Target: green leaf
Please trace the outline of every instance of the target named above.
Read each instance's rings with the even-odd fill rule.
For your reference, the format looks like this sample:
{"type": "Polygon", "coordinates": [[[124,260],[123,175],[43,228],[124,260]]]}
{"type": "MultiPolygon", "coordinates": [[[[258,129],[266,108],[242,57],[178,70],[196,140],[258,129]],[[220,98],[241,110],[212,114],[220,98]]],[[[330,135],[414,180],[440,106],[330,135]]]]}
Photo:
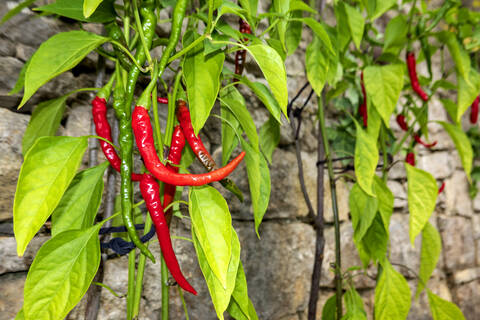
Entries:
{"type": "Polygon", "coordinates": [[[76,229],[86,229],[92,226],[93,224],[101,202],[104,186],[103,179],[104,173],[109,164],[107,161],[100,165],[78,172],[65,192],[57,207],[52,214],[52,237],[64,231],[76,229]]]}
{"type": "Polygon", "coordinates": [[[379,213],[377,213],[369,228],[365,234],[361,242],[355,242],[359,250],[359,254],[364,264],[366,266],[371,258],[375,261],[383,261],[386,255],[389,237],[388,236],[388,231],[385,227],[383,223],[382,218],[379,213]],[[368,258],[364,256],[365,254],[368,258]]]}
{"type": "Polygon", "coordinates": [[[221,125],[222,137],[222,161],[223,165],[227,164],[233,151],[237,146],[239,142],[238,138],[235,132],[240,130],[240,124],[233,113],[226,106],[222,106],[221,111],[221,118],[227,121],[222,121],[221,125]],[[228,121],[228,123],[225,122],[228,121]]]}
{"type": "Polygon", "coordinates": [[[467,78],[457,75],[458,90],[457,105],[457,113],[455,118],[455,122],[459,123],[463,114],[471,105],[478,95],[478,93],[480,90],[480,75],[475,69],[471,69],[469,73],[467,78]]]}
{"type": "Polygon", "coordinates": [[[228,267],[232,254],[232,237],[231,216],[226,201],[215,188],[206,185],[202,187],[196,187],[190,188],[189,201],[189,210],[194,230],[196,236],[208,263],[214,275],[220,282],[223,288],[227,288],[228,267]]]}
{"type": "Polygon", "coordinates": [[[98,269],[101,257],[98,233],[101,225],[97,225],[85,230],[63,232],[45,243],[38,252],[28,273],[24,289],[24,311],[26,319],[63,319],[81,299],[86,292],[98,269]]]}
{"type": "Polygon", "coordinates": [[[381,116],[386,127],[388,128],[390,117],[395,108],[397,102],[403,87],[404,72],[404,68],[402,65],[392,64],[393,65],[377,66],[370,66],[364,69],[364,82],[368,97],[370,97],[375,107],[381,116]]]}
{"type": "Polygon", "coordinates": [[[370,196],[362,190],[358,183],[355,183],[350,192],[349,199],[349,203],[352,225],[354,232],[354,240],[357,242],[361,241],[363,237],[371,225],[375,217],[378,207],[378,199],[374,197],[370,196]]]}
{"type": "Polygon", "coordinates": [[[388,233],[389,228],[390,218],[393,213],[394,205],[394,198],[393,194],[386,184],[382,179],[375,175],[374,178],[374,183],[375,193],[377,197],[378,201],[378,209],[382,218],[383,224],[388,233]]]}
{"type": "Polygon", "coordinates": [[[259,236],[258,230],[268,206],[270,196],[271,188],[270,174],[267,162],[261,153],[255,150],[249,143],[242,139],[242,147],[246,153],[245,159],[246,165],[252,204],[254,216],[256,233],[259,236]]]}
{"type": "Polygon", "coordinates": [[[422,242],[420,262],[419,281],[418,281],[416,297],[418,297],[423,290],[435,268],[441,253],[442,246],[441,242],[441,238],[439,233],[434,226],[427,222],[427,223],[422,231],[422,242]]]}
{"type": "MultiPolygon", "coordinates": [[[[289,21],[286,28],[285,41],[288,56],[294,53],[298,47],[300,43],[302,35],[303,25],[301,21],[289,21]]],[[[295,11],[290,14],[292,18],[301,18],[303,14],[302,11],[295,11]]],[[[296,1],[296,2],[304,3],[300,1],[296,1]]]]}
{"type": "Polygon", "coordinates": [[[249,306],[248,315],[247,315],[241,310],[239,305],[238,304],[235,299],[231,299],[230,303],[227,309],[227,311],[230,315],[232,317],[237,320],[257,320],[259,319],[257,315],[254,307],[253,304],[249,298],[249,306]]]}
{"type": "Polygon", "coordinates": [[[269,111],[272,116],[281,124],[281,109],[277,101],[272,94],[268,87],[263,84],[259,82],[252,82],[245,77],[240,78],[241,83],[249,87],[262,102],[269,111]]]}
{"type": "Polygon", "coordinates": [[[347,20],[353,40],[358,50],[360,50],[360,45],[362,40],[365,24],[365,20],[360,12],[356,9],[345,3],[345,11],[348,19],[347,20]]]}
{"type": "Polygon", "coordinates": [[[456,37],[455,33],[445,31],[438,34],[439,39],[446,44],[453,59],[454,60],[456,69],[461,78],[468,79],[470,72],[471,66],[470,59],[468,54],[463,47],[458,41],[456,37]]]}
{"type": "Polygon", "coordinates": [[[383,53],[391,53],[394,55],[398,55],[399,53],[405,45],[407,40],[407,34],[408,30],[406,17],[403,15],[398,15],[390,20],[387,26],[385,31],[384,38],[383,53]]]}
{"type": "Polygon", "coordinates": [[[334,293],[332,296],[328,298],[323,307],[321,319],[324,320],[335,320],[337,319],[336,314],[336,296],[334,293]]]}
{"type": "Polygon", "coordinates": [[[102,3],[103,0],[84,0],[83,7],[83,14],[85,18],[89,18],[96,10],[98,6],[102,3]]]}
{"type": "Polygon", "coordinates": [[[287,28],[287,19],[285,19],[289,10],[290,0],[273,0],[273,12],[284,18],[280,18],[276,26],[276,29],[283,48],[286,48],[285,41],[285,36],[287,28]]]}
{"type": "Polygon", "coordinates": [[[22,107],[39,88],[53,78],[74,67],[89,53],[100,45],[106,42],[109,39],[86,31],[70,31],[56,34],[43,43],[33,55],[26,71],[24,96],[18,108],[22,107]]]}
{"type": "Polygon", "coordinates": [[[87,137],[78,138],[60,136],[62,137],[43,137],[38,139],[26,155],[19,174],[13,209],[14,221],[14,231],[17,244],[17,254],[22,256],[28,244],[56,207],[65,191],[69,185],[81,163],[82,157],[87,147],[87,137]]]}
{"type": "Polygon", "coordinates": [[[398,2],[395,0],[375,0],[375,9],[374,13],[371,17],[372,20],[374,20],[381,16],[382,15],[387,11],[394,5],[398,2]]]}
{"type": "Polygon", "coordinates": [[[345,302],[347,312],[342,318],[342,320],[367,320],[366,312],[365,312],[362,299],[356,290],[352,287],[350,288],[344,293],[343,298],[345,302]]]}
{"type": "Polygon", "coordinates": [[[23,306],[18,312],[16,315],[15,319],[13,320],[25,320],[24,311],[23,306]]]}
{"type": "Polygon", "coordinates": [[[19,75],[14,87],[12,89],[8,94],[11,95],[17,94],[18,93],[23,89],[25,81],[25,74],[29,64],[31,60],[31,56],[25,63],[22,67],[20,71],[19,75]]]}
{"type": "Polygon", "coordinates": [[[272,160],[272,156],[274,151],[278,145],[280,138],[280,126],[278,122],[271,116],[270,116],[268,120],[264,123],[260,129],[259,134],[260,143],[261,149],[267,161],[271,164],[272,160]]]}
{"type": "Polygon", "coordinates": [[[453,119],[454,122],[458,124],[458,121],[456,120],[457,116],[457,110],[458,108],[456,103],[449,99],[440,99],[444,107],[451,119],[453,119]]]}
{"type": "MultiPolygon", "coordinates": [[[[202,42],[186,55],[183,65],[183,73],[188,93],[188,100],[190,109],[192,124],[196,135],[204,125],[213,107],[220,88],[220,77],[225,57],[223,51],[217,51],[207,56],[203,56],[204,48],[202,42]]],[[[195,32],[188,32],[184,38],[184,46],[189,44],[199,37],[195,32]]]]}
{"type": "Polygon", "coordinates": [[[472,146],[468,137],[462,129],[458,126],[445,122],[439,121],[439,122],[447,132],[450,136],[455,145],[461,159],[462,165],[464,169],[468,179],[471,180],[471,174],[473,162],[473,151],[472,146]]]}
{"type": "Polygon", "coordinates": [[[215,23],[216,24],[222,15],[227,14],[232,14],[236,15],[242,19],[243,20],[247,20],[245,16],[246,12],[246,10],[234,3],[229,1],[222,1],[221,5],[218,9],[217,11],[217,15],[215,23]]]}
{"type": "Polygon", "coordinates": [[[24,157],[30,148],[39,137],[46,136],[54,136],[58,129],[65,110],[67,95],[40,103],[34,110],[31,118],[24,134],[22,142],[22,153],[24,157]]]}
{"type": "Polygon", "coordinates": [[[78,21],[103,23],[113,21],[115,18],[115,11],[113,5],[113,1],[100,1],[101,3],[92,15],[87,18],[85,17],[83,12],[84,0],[57,0],[56,2],[43,6],[39,7],[34,10],[41,11],[52,14],[55,14],[73,19],[78,21]]]}
{"type": "Polygon", "coordinates": [[[354,164],[357,181],[361,188],[370,196],[375,196],[373,189],[373,184],[376,168],[379,158],[376,138],[373,138],[364,131],[359,124],[355,121],[357,135],[356,139],[354,164]]]}
{"type": "Polygon", "coordinates": [[[383,271],[380,276],[380,278],[375,289],[375,319],[406,319],[411,305],[411,299],[410,290],[407,282],[404,277],[393,268],[387,260],[385,263],[382,263],[383,271]]]}
{"type": "Polygon", "coordinates": [[[288,118],[287,111],[288,97],[287,82],[285,66],[281,57],[273,48],[263,44],[257,44],[246,47],[247,50],[252,56],[259,66],[266,80],[284,115],[288,118]]]}
{"type": "Polygon", "coordinates": [[[454,304],[446,300],[445,300],[434,294],[429,290],[427,290],[428,298],[433,319],[436,320],[466,320],[461,310],[454,304]]]}
{"type": "Polygon", "coordinates": [[[336,25],[337,37],[338,42],[337,47],[341,53],[349,43],[351,38],[350,28],[348,24],[348,19],[344,5],[344,1],[337,1],[334,6],[334,11],[337,23],[336,25]]]}
{"type": "Polygon", "coordinates": [[[236,233],[230,225],[231,236],[232,234],[231,243],[231,249],[232,249],[230,258],[228,262],[228,268],[226,276],[226,282],[224,286],[219,280],[208,262],[208,255],[203,251],[201,243],[197,236],[197,230],[192,227],[192,238],[197,255],[200,267],[206,281],[218,318],[223,319],[223,313],[227,308],[233,292],[234,291],[236,278],[239,267],[240,257],[240,243],[236,233]]]}
{"type": "Polygon", "coordinates": [[[0,21],[0,26],[13,17],[21,12],[23,9],[28,7],[37,1],[38,0],[25,0],[9,11],[4,15],[0,21]]]}
{"type": "Polygon", "coordinates": [[[290,7],[289,11],[304,11],[315,14],[319,13],[304,2],[300,0],[293,0],[291,1],[290,2],[290,7]]]}
{"type": "Polygon", "coordinates": [[[243,97],[235,87],[231,86],[225,88],[220,91],[220,100],[235,116],[241,125],[254,149],[258,151],[259,149],[259,140],[254,121],[250,113],[246,107],[245,101],[243,97]]]}
{"type": "Polygon", "coordinates": [[[318,37],[313,37],[313,41],[309,44],[306,50],[305,57],[306,70],[308,79],[317,96],[321,96],[323,88],[327,79],[328,72],[330,65],[328,58],[323,51],[323,47],[318,37]]]}
{"type": "Polygon", "coordinates": [[[436,200],[438,194],[438,190],[436,181],[430,173],[417,168],[405,163],[407,173],[408,191],[408,206],[410,214],[410,228],[409,232],[412,246],[416,237],[422,230],[428,221],[435,208],[436,200]]]}
{"type": "Polygon", "coordinates": [[[315,19],[309,17],[305,17],[307,18],[298,19],[310,27],[310,28],[315,34],[321,42],[323,45],[329,52],[324,54],[329,54],[333,56],[337,55],[336,54],[333,48],[330,38],[322,24],[315,20],[315,19]]]}

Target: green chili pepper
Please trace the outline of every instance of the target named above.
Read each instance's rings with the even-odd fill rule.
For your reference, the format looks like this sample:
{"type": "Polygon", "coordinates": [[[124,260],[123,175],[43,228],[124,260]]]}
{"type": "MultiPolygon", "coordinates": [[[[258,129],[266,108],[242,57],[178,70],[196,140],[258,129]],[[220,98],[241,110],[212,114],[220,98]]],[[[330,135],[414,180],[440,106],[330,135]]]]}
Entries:
{"type": "MultiPolygon", "coordinates": [[[[122,31],[116,22],[112,22],[104,25],[106,30],[109,37],[116,41],[121,43],[125,47],[127,47],[125,39],[122,31]]],[[[132,63],[126,53],[121,50],[116,46],[113,46],[115,54],[122,67],[127,71],[131,69],[132,63]]]]}
{"type": "Polygon", "coordinates": [[[159,63],[159,68],[158,77],[161,77],[165,69],[169,59],[177,44],[179,40],[181,32],[183,20],[185,16],[186,8],[189,0],[181,0],[177,1],[175,7],[173,11],[171,31],[168,44],[163,53],[161,59],[159,63]]]}

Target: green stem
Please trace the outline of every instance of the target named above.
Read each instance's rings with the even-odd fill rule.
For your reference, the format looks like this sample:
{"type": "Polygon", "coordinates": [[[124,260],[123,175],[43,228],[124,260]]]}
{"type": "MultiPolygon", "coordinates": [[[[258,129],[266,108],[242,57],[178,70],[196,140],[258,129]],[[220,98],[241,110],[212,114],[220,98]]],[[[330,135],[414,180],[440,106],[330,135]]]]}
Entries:
{"type": "Polygon", "coordinates": [[[189,320],[188,312],[183,293],[183,290],[179,287],[177,287],[184,311],[185,316],[185,320],[189,320]]]}
{"type": "Polygon", "coordinates": [[[127,320],[132,320],[133,318],[133,305],[135,297],[135,273],[136,263],[135,265],[136,259],[136,248],[135,248],[129,253],[128,258],[128,278],[127,301],[127,320]]]}
{"type": "MultiPolygon", "coordinates": [[[[135,287],[135,298],[133,304],[133,317],[134,319],[138,318],[139,313],[141,296],[143,285],[143,281],[146,263],[146,255],[140,255],[137,270],[137,277],[135,287]]],[[[152,220],[148,214],[145,221],[144,235],[148,233],[152,226],[152,220]]],[[[148,247],[148,241],[145,245],[148,247]]]]}
{"type": "Polygon", "coordinates": [[[407,29],[408,30],[407,33],[409,35],[408,40],[410,43],[411,26],[413,20],[413,16],[416,6],[417,0],[414,0],[411,8],[409,13],[409,17],[407,29]]]}
{"type": "MultiPolygon", "coordinates": [[[[139,65],[137,61],[130,52],[127,48],[126,48],[120,43],[112,39],[109,41],[114,45],[116,46],[124,52],[136,66],[138,68],[139,68],[142,73],[144,73],[148,72],[149,68],[146,69],[139,65]]],[[[150,63],[150,65],[149,67],[152,65],[150,63]]]]}
{"type": "Polygon", "coordinates": [[[147,60],[150,66],[152,66],[153,62],[151,56],[149,52],[149,47],[146,42],[144,34],[143,29],[138,11],[137,0],[133,0],[133,9],[136,23],[140,39],[147,58],[147,60]]]}
{"type": "Polygon", "coordinates": [[[319,124],[322,136],[325,158],[327,161],[327,165],[329,180],[334,221],[335,237],[335,279],[336,297],[337,319],[342,319],[342,292],[341,259],[340,225],[339,220],[339,216],[336,193],[335,178],[328,140],[325,119],[323,97],[318,97],[318,108],[319,124]]]}
{"type": "Polygon", "coordinates": [[[164,140],[165,145],[170,146],[171,144],[171,138],[173,133],[173,129],[175,122],[175,113],[176,105],[175,107],[176,101],[177,93],[182,75],[182,71],[180,70],[177,74],[175,80],[173,90],[169,96],[167,125],[165,131],[165,142],[164,140]]]}
{"type": "Polygon", "coordinates": [[[162,255],[161,260],[161,272],[162,294],[161,296],[162,300],[162,304],[161,308],[162,316],[161,320],[168,320],[169,318],[169,296],[168,275],[168,270],[164,259],[162,255]]]}
{"type": "Polygon", "coordinates": [[[169,63],[177,59],[187,53],[205,39],[207,35],[205,34],[204,34],[198,38],[186,47],[168,59],[168,63],[169,63]]]}

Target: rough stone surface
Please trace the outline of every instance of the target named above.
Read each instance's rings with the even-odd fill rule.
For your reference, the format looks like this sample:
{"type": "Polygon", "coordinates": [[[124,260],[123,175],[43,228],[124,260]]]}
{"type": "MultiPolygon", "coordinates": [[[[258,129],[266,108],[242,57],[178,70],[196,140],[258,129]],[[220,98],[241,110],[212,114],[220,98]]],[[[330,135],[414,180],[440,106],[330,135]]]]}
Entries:
{"type": "Polygon", "coordinates": [[[473,206],[468,192],[469,190],[469,184],[464,171],[455,171],[452,177],[446,180],[445,191],[444,189],[446,201],[446,213],[450,215],[459,215],[469,217],[473,216],[473,206]]]}

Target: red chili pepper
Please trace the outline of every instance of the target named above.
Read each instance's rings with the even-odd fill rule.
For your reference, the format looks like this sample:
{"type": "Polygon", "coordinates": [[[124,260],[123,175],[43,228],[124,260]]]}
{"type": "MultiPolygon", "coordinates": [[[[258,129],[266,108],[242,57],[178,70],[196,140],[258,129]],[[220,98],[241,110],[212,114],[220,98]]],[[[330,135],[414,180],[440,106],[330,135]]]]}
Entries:
{"type": "MultiPolygon", "coordinates": [[[[191,121],[190,113],[188,108],[186,102],[182,100],[178,100],[177,103],[176,115],[179,122],[184,135],[193,152],[205,168],[209,171],[217,169],[217,166],[214,160],[208,151],[205,147],[201,139],[195,134],[191,121]]],[[[235,185],[233,181],[227,178],[220,180],[220,182],[226,189],[230,191],[239,198],[239,200],[243,202],[243,195],[239,188],[235,185]]]]}
{"type": "Polygon", "coordinates": [[[410,153],[407,153],[405,160],[407,163],[413,166],[415,166],[415,154],[412,152],[408,152],[410,153]]]}
{"type": "MultiPolygon", "coordinates": [[[[246,50],[238,50],[235,55],[235,74],[240,75],[243,73],[244,68],[244,64],[246,57],[246,50]]],[[[239,21],[239,29],[241,33],[250,34],[251,34],[251,30],[249,24],[245,21],[241,19],[239,21]]],[[[243,41],[247,41],[249,39],[244,37],[243,41]]]]}
{"type": "Polygon", "coordinates": [[[470,122],[473,124],[475,124],[477,122],[478,118],[479,108],[480,96],[477,96],[477,97],[474,101],[471,106],[470,118],[470,122]]]}
{"type": "MultiPolygon", "coordinates": [[[[92,113],[96,131],[97,135],[109,141],[113,141],[111,134],[111,128],[108,122],[107,115],[106,99],[100,98],[97,95],[92,102],[92,113]]],[[[112,145],[100,139],[99,143],[106,158],[110,163],[113,168],[117,171],[120,172],[121,161],[112,145]]],[[[140,181],[143,175],[133,173],[131,179],[134,181],[140,181]]]]}
{"type": "Polygon", "coordinates": [[[153,221],[163,256],[166,264],[171,274],[180,287],[189,292],[195,295],[197,294],[196,290],[190,285],[183,275],[174,252],[171,241],[169,230],[166,219],[165,220],[164,210],[161,204],[159,193],[159,185],[153,176],[149,174],[144,174],[142,180],[140,180],[140,190],[145,202],[147,208],[153,221]]]}
{"type": "Polygon", "coordinates": [[[159,103],[164,104],[168,104],[168,98],[157,97],[158,104],[159,103]]]}
{"type": "Polygon", "coordinates": [[[408,124],[406,122],[405,116],[400,114],[396,116],[396,119],[397,123],[402,130],[404,131],[408,131],[408,124]]]}
{"type": "Polygon", "coordinates": [[[438,194],[442,193],[444,191],[445,187],[445,183],[444,181],[438,191],[438,194]]]}
{"type": "Polygon", "coordinates": [[[362,69],[361,76],[361,88],[363,96],[363,101],[361,105],[360,104],[358,112],[363,119],[363,123],[364,127],[367,127],[368,112],[367,109],[367,97],[365,88],[364,83],[364,78],[363,71],[362,69]]]}
{"type": "Polygon", "coordinates": [[[424,92],[419,83],[418,77],[417,76],[416,65],[416,61],[415,56],[413,52],[407,52],[407,56],[406,58],[407,62],[407,66],[411,83],[413,89],[424,102],[428,101],[429,99],[428,95],[424,92]]]}
{"type": "Polygon", "coordinates": [[[160,161],[156,152],[155,147],[152,128],[147,110],[141,104],[135,107],[132,116],[132,126],[137,146],[142,157],[145,165],[149,172],[155,176],[159,180],[168,184],[184,186],[201,186],[212,182],[221,180],[230,174],[238,165],[245,156],[245,152],[242,152],[226,166],[208,173],[200,174],[184,174],[174,173],[167,169],[160,161]]]}
{"type": "MultiPolygon", "coordinates": [[[[176,165],[180,164],[183,149],[185,145],[185,138],[181,129],[178,124],[174,129],[171,142],[168,158],[169,163],[166,164],[167,169],[178,174],[179,168],[172,165],[176,165]]],[[[172,201],[174,197],[176,190],[176,185],[169,184],[165,184],[164,189],[164,194],[163,207],[166,208],[172,201]]],[[[172,210],[167,210],[167,218],[169,215],[168,213],[172,210]]]]}
{"type": "Polygon", "coordinates": [[[416,134],[414,136],[414,140],[418,143],[426,147],[426,148],[430,148],[434,147],[437,143],[437,141],[435,141],[429,144],[424,142],[425,141],[422,141],[420,137],[416,134]]]}

